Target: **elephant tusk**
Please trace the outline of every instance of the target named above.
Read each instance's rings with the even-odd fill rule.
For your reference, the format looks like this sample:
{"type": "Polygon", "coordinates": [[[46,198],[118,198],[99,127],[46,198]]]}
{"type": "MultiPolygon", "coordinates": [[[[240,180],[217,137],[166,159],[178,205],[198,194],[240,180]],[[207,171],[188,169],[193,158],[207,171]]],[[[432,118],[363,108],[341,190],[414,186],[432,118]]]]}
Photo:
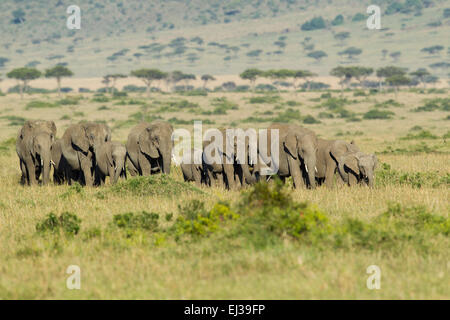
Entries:
{"type": "Polygon", "coordinates": [[[318,173],[317,167],[315,165],[315,172],[318,173]]]}
{"type": "Polygon", "coordinates": [[[305,168],[307,173],[309,173],[308,168],[308,167],[305,163],[305,168]]]}
{"type": "Polygon", "coordinates": [[[40,162],[41,166],[45,165],[44,164],[42,158],[40,162]]]}
{"type": "Polygon", "coordinates": [[[56,166],[55,162],[52,160],[49,162],[54,166],[56,166]]]}

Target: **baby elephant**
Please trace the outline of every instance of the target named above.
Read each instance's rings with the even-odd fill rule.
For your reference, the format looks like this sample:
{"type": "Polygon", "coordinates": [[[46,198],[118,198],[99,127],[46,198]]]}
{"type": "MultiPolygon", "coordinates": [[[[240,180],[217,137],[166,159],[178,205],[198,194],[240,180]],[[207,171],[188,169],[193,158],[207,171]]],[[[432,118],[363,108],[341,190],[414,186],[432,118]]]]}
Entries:
{"type": "Polygon", "coordinates": [[[194,181],[199,187],[203,183],[205,183],[205,179],[203,171],[202,158],[202,150],[194,149],[191,152],[191,158],[187,161],[183,161],[188,159],[183,159],[180,164],[184,180],[187,182],[194,181]]]}
{"type": "Polygon", "coordinates": [[[127,152],[125,146],[118,142],[108,141],[101,145],[96,152],[96,173],[98,181],[102,186],[105,182],[105,177],[108,176],[110,177],[111,184],[115,184],[120,176],[126,179],[126,172],[125,163],[127,152]]]}

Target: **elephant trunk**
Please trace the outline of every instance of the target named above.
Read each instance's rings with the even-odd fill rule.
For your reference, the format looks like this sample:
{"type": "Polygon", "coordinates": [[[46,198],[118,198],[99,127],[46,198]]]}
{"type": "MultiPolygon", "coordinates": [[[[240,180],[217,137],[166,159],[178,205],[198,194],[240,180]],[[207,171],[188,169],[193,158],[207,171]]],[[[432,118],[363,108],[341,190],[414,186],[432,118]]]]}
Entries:
{"type": "Polygon", "coordinates": [[[115,159],[115,167],[113,181],[114,185],[117,182],[121,174],[124,169],[125,163],[125,156],[122,156],[115,159]]]}
{"type": "Polygon", "coordinates": [[[43,170],[42,174],[43,178],[43,184],[45,185],[49,183],[50,179],[50,165],[51,167],[50,151],[49,153],[43,156],[41,155],[42,164],[43,170]]]}
{"type": "Polygon", "coordinates": [[[305,159],[305,168],[307,169],[307,173],[309,182],[309,187],[311,188],[315,188],[316,183],[315,181],[316,161],[316,157],[314,152],[309,158],[305,159]]]}
{"type": "Polygon", "coordinates": [[[162,159],[162,172],[165,174],[170,174],[171,160],[172,156],[171,151],[168,147],[168,149],[161,153],[162,159]]]}

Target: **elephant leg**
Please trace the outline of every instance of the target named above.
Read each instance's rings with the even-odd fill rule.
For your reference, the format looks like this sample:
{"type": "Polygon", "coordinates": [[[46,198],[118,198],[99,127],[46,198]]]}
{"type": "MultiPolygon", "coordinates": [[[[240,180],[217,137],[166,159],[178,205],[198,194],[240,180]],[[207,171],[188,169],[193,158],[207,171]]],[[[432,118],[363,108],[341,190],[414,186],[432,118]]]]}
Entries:
{"type": "Polygon", "coordinates": [[[300,169],[300,163],[298,158],[296,159],[293,158],[289,156],[288,157],[289,172],[293,179],[294,188],[298,188],[306,186],[305,185],[305,183],[303,179],[302,173],[300,169]]]}
{"type": "Polygon", "coordinates": [[[93,186],[93,178],[91,170],[92,170],[92,163],[90,159],[86,157],[85,157],[81,159],[81,169],[83,173],[86,186],[91,187],[93,186]]]}
{"type": "Polygon", "coordinates": [[[147,176],[151,175],[151,164],[149,160],[143,154],[139,154],[139,165],[143,176],[147,176]]]}
{"type": "Polygon", "coordinates": [[[325,183],[328,188],[334,187],[333,186],[333,182],[335,174],[335,169],[337,168],[333,165],[327,165],[326,169],[325,178],[325,183]]]}
{"type": "Polygon", "coordinates": [[[27,171],[25,163],[23,160],[20,160],[20,166],[22,174],[21,176],[21,180],[20,180],[22,185],[25,185],[27,182],[27,171]]]}
{"type": "Polygon", "coordinates": [[[200,169],[194,166],[193,167],[192,171],[193,177],[193,178],[197,186],[201,186],[201,174],[200,169]]]}
{"type": "Polygon", "coordinates": [[[235,179],[235,175],[234,168],[233,164],[223,164],[223,170],[224,180],[226,180],[226,186],[231,190],[235,190],[237,187],[235,179]]]}
{"type": "Polygon", "coordinates": [[[27,170],[28,184],[31,185],[35,185],[37,184],[36,175],[36,168],[34,163],[32,159],[30,158],[25,160],[25,165],[27,170]]]}
{"type": "Polygon", "coordinates": [[[119,168],[115,169],[114,166],[108,166],[108,176],[109,174],[110,183],[111,185],[116,183],[117,181],[115,173],[116,170],[120,170],[119,168]]]}
{"type": "Polygon", "coordinates": [[[348,174],[349,178],[348,183],[349,186],[353,186],[357,185],[358,181],[356,176],[350,173],[348,174]]]}
{"type": "Polygon", "coordinates": [[[128,169],[131,176],[137,176],[139,173],[138,169],[135,166],[132,161],[128,158],[127,161],[128,169]]]}

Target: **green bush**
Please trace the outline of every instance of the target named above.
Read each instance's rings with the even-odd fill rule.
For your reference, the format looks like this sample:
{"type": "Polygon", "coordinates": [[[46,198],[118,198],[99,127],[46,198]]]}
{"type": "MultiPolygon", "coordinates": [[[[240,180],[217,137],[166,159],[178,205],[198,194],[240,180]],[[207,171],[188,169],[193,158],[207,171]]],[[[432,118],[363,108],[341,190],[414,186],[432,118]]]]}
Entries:
{"type": "Polygon", "coordinates": [[[419,133],[415,134],[408,133],[405,137],[399,138],[402,140],[409,140],[426,139],[438,139],[439,137],[433,134],[429,131],[425,130],[421,130],[419,133]]]}
{"type": "Polygon", "coordinates": [[[58,105],[75,105],[79,104],[81,97],[67,97],[58,101],[57,102],[58,105]]]}
{"type": "Polygon", "coordinates": [[[203,202],[198,200],[194,200],[183,206],[179,206],[179,215],[173,227],[177,239],[186,234],[195,238],[207,236],[215,232],[228,221],[235,220],[239,218],[238,214],[231,210],[228,204],[219,202],[215,204],[211,210],[206,210],[203,202]]]}
{"type": "Polygon", "coordinates": [[[100,96],[96,96],[91,100],[92,102],[105,103],[110,101],[111,100],[107,97],[102,95],[100,96]]]}
{"type": "Polygon", "coordinates": [[[303,123],[308,124],[317,124],[322,122],[316,119],[312,116],[311,115],[307,115],[303,120],[303,123]]]}
{"type": "Polygon", "coordinates": [[[369,120],[376,119],[391,119],[393,114],[394,116],[395,114],[396,113],[389,111],[376,109],[372,109],[364,114],[363,117],[365,119],[371,119],[369,120]]]}
{"type": "Polygon", "coordinates": [[[135,230],[136,229],[141,229],[149,231],[154,231],[158,229],[159,214],[155,213],[150,213],[143,211],[139,213],[135,213],[131,212],[127,213],[114,215],[112,224],[119,228],[135,230]]]}
{"type": "Polygon", "coordinates": [[[81,220],[75,214],[68,212],[63,212],[58,218],[54,213],[50,213],[40,222],[36,223],[36,231],[39,233],[46,233],[59,234],[62,232],[67,235],[75,235],[79,233],[81,220]]]}
{"type": "Polygon", "coordinates": [[[59,105],[48,102],[40,101],[32,101],[28,103],[25,108],[27,110],[35,108],[52,108],[59,107],[57,106],[59,105]]]}
{"type": "Polygon", "coordinates": [[[280,96],[272,95],[265,95],[267,96],[254,97],[250,98],[249,101],[250,104],[273,104],[277,102],[281,99],[280,96]]]}

